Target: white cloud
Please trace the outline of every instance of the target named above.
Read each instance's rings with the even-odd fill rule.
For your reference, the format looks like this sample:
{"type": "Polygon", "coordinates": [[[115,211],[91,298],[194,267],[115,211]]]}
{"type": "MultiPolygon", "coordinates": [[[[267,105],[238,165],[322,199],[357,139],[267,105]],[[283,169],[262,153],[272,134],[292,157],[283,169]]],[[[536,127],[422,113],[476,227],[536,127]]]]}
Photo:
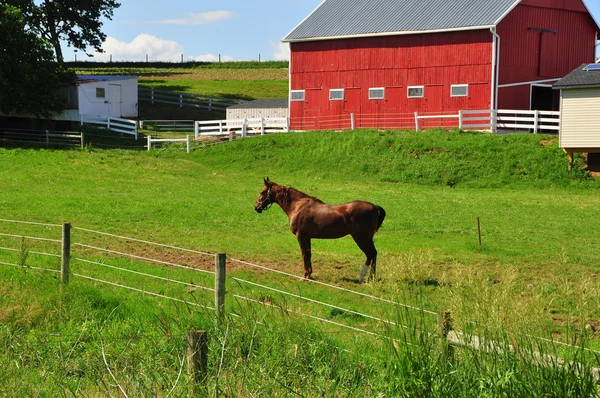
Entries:
{"type": "Polygon", "coordinates": [[[290,58],[290,52],[289,43],[284,43],[276,41],[270,41],[270,45],[274,52],[272,53],[274,60],[289,60],[290,58]]]}
{"type": "Polygon", "coordinates": [[[148,23],[156,24],[179,25],[189,25],[193,26],[207,24],[216,23],[232,18],[234,14],[230,11],[222,10],[215,11],[195,13],[187,13],[185,18],[177,19],[171,19],[152,21],[148,21],[148,23]]]}
{"type": "MultiPolygon", "coordinates": [[[[136,61],[141,62],[146,60],[146,55],[148,55],[148,61],[180,62],[182,53],[185,61],[219,62],[219,55],[209,54],[211,53],[194,56],[185,54],[183,47],[175,41],[165,40],[159,38],[153,35],[142,33],[135,38],[130,43],[122,42],[112,37],[107,37],[102,47],[105,52],[102,54],[94,53],[94,59],[101,62],[110,60],[112,55],[112,62],[127,61],[136,61]]],[[[233,61],[233,57],[225,55],[221,55],[221,61],[226,62],[233,61]]]]}
{"type": "MultiPolygon", "coordinates": [[[[210,53],[208,54],[204,54],[202,55],[189,57],[188,60],[204,62],[218,62],[220,57],[210,53]]],[[[221,62],[230,62],[234,59],[230,56],[220,56],[221,60],[221,62]]]]}
{"type": "Polygon", "coordinates": [[[145,61],[147,55],[149,61],[167,61],[176,62],[181,60],[181,54],[183,54],[183,47],[175,41],[164,40],[150,34],[142,33],[135,38],[129,43],[122,42],[112,37],[107,37],[101,48],[105,51],[103,54],[94,53],[94,58],[103,61],[108,61],[112,55],[112,61],[145,61]]]}

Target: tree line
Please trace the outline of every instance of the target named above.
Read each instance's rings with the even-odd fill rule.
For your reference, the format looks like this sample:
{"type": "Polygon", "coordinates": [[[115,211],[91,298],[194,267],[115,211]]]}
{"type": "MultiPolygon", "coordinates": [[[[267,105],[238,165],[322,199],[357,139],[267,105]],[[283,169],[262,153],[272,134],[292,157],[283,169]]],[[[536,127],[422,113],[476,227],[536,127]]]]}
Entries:
{"type": "Polygon", "coordinates": [[[18,115],[31,114],[41,117],[48,117],[51,113],[61,113],[66,108],[66,99],[60,89],[67,87],[76,77],[74,71],[68,68],[64,61],[61,44],[77,49],[88,55],[90,50],[103,52],[101,46],[106,37],[102,30],[102,19],[112,19],[114,10],[121,5],[114,0],[0,0],[0,114],[14,114],[18,115]]]}

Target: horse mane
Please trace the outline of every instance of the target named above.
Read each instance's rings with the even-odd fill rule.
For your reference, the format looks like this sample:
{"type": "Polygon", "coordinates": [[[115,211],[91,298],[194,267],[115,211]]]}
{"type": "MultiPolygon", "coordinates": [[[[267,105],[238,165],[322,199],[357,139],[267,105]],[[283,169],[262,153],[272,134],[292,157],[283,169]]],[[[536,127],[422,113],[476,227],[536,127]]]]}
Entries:
{"type": "Polygon", "coordinates": [[[311,196],[295,188],[291,187],[279,186],[282,190],[283,200],[289,205],[293,200],[304,199],[304,198],[311,199],[320,203],[324,203],[323,201],[313,196],[311,196]]]}

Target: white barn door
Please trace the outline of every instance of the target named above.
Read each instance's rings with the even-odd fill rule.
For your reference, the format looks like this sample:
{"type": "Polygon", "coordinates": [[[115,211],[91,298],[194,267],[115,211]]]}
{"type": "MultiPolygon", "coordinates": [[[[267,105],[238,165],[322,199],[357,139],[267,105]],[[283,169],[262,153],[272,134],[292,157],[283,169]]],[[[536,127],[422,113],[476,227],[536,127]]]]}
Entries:
{"type": "Polygon", "coordinates": [[[121,85],[113,84],[109,84],[108,103],[109,101],[109,117],[121,117],[121,85]]]}

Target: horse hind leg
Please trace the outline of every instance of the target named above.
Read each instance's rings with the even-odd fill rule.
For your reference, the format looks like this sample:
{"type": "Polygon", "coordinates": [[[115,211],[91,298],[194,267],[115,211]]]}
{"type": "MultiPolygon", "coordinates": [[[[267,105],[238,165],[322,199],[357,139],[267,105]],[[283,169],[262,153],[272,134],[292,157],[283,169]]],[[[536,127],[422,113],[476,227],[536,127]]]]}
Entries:
{"type": "Polygon", "coordinates": [[[359,283],[363,283],[365,275],[370,268],[371,272],[369,276],[369,280],[375,277],[376,269],[376,265],[377,251],[374,245],[372,237],[362,237],[353,235],[352,237],[359,247],[364,253],[366,256],[366,261],[359,275],[359,283]]]}
{"type": "Polygon", "coordinates": [[[311,273],[312,275],[311,250],[311,242],[310,238],[308,238],[298,235],[297,237],[300,247],[302,255],[304,266],[304,278],[308,279],[312,279],[311,273]]]}

